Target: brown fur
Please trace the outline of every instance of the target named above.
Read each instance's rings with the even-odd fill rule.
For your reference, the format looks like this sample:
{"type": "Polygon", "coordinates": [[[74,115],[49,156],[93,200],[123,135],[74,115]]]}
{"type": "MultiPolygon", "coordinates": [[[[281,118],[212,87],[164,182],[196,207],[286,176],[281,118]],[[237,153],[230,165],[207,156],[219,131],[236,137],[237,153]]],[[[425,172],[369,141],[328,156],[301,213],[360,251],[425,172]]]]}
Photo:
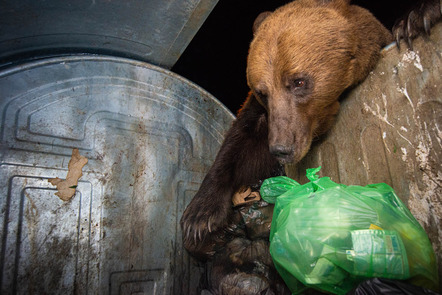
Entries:
{"type": "Polygon", "coordinates": [[[308,151],[313,138],[327,131],[339,109],[338,98],[345,89],[363,80],[378,60],[380,49],[392,39],[390,33],[366,10],[349,4],[346,0],[298,0],[282,7],[272,13],[261,15],[253,25],[256,29],[254,39],[251,44],[248,58],[247,77],[251,92],[244,106],[227,134],[224,142],[213,164],[196,195],[185,211],[181,220],[185,248],[192,254],[201,258],[210,257],[213,253],[213,244],[220,239],[222,240],[232,218],[231,198],[233,193],[242,186],[257,184],[266,178],[282,174],[281,164],[299,161],[308,151]]]}
{"type": "Polygon", "coordinates": [[[257,30],[249,51],[247,73],[248,82],[250,87],[269,114],[269,141],[270,149],[283,163],[299,161],[308,152],[312,139],[328,130],[339,109],[338,98],[345,89],[363,80],[378,60],[381,48],[391,40],[391,34],[366,10],[356,6],[349,6],[343,1],[336,1],[323,5],[318,5],[316,0],[298,0],[282,7],[262,21],[257,30]],[[297,80],[302,81],[306,84],[302,87],[296,87],[292,84],[297,80]]]}

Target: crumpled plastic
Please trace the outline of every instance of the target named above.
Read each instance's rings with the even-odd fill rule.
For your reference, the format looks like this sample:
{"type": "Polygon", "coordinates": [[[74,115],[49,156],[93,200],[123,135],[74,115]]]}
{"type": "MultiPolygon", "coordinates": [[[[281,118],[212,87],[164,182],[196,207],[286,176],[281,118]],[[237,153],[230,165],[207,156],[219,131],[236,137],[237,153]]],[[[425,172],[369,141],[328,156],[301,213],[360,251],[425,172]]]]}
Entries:
{"type": "Polygon", "coordinates": [[[276,268],[292,292],[297,295],[307,286],[315,289],[338,294],[345,294],[368,278],[380,277],[398,280],[405,280],[407,283],[438,291],[438,280],[436,259],[433,249],[425,231],[398,197],[390,186],[384,183],[361,186],[347,186],[333,182],[329,177],[319,178],[316,174],[320,168],[307,170],[309,182],[302,185],[287,177],[281,176],[265,180],[261,187],[261,198],[270,203],[275,203],[270,235],[270,252],[276,268]]]}

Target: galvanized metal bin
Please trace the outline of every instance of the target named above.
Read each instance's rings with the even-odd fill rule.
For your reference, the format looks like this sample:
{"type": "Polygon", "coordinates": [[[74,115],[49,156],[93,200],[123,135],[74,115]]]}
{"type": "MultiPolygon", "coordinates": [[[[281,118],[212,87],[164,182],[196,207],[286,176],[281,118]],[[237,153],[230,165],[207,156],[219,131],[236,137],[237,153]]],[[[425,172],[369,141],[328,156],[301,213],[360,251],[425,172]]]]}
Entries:
{"type": "Polygon", "coordinates": [[[0,72],[0,161],[0,225],[1,231],[0,250],[0,294],[194,294],[201,270],[193,265],[181,245],[179,219],[185,207],[197,190],[219,147],[234,116],[213,97],[195,85],[164,69],[127,59],[98,56],[71,56],[49,59],[17,66],[0,72]],[[54,195],[56,189],[47,180],[54,177],[65,178],[73,147],[90,160],[85,167],[74,197],[66,202],[54,195]]]}
{"type": "Polygon", "coordinates": [[[17,58],[56,54],[67,52],[78,52],[101,53],[131,58],[144,61],[167,68],[171,68],[189,43],[218,1],[214,0],[132,0],[128,1],[122,0],[105,1],[101,0],[48,0],[44,1],[22,0],[5,0],[0,2],[0,63],[17,60],[17,58]]]}

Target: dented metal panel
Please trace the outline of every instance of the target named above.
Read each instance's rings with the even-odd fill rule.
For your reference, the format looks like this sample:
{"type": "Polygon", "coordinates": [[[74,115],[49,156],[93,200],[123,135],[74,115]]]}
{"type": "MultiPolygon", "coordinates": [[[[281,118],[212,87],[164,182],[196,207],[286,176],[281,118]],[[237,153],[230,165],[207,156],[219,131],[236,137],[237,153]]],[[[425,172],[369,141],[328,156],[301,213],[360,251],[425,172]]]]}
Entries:
{"type": "Polygon", "coordinates": [[[234,116],[208,93],[176,75],[148,64],[117,58],[73,56],[31,63],[0,72],[1,146],[0,158],[1,262],[0,294],[74,294],[194,294],[201,270],[192,265],[181,245],[179,220],[185,207],[197,190],[222,141],[224,135],[234,116]],[[66,202],[55,196],[55,188],[47,180],[54,177],[65,178],[73,147],[88,158],[73,199],[66,202]]]}
{"type": "Polygon", "coordinates": [[[296,167],[290,167],[290,174],[296,178],[302,178],[306,168],[322,165],[321,175],[330,176],[335,181],[349,185],[353,184],[364,185],[381,182],[391,185],[429,235],[438,259],[440,275],[442,268],[442,112],[442,60],[441,55],[442,23],[432,29],[430,37],[418,38],[414,43],[414,51],[408,50],[403,42],[400,52],[393,44],[383,50],[383,56],[377,66],[363,83],[348,93],[342,101],[342,106],[336,124],[328,135],[314,146],[308,156],[296,167]]]}
{"type": "Polygon", "coordinates": [[[23,0],[19,1],[8,0],[0,2],[0,63],[13,61],[23,57],[31,57],[72,52],[102,53],[133,58],[168,68],[173,66],[216,4],[218,0],[148,0],[133,0],[129,1],[119,0],[104,1],[100,0],[53,0],[43,1],[23,0]]]}

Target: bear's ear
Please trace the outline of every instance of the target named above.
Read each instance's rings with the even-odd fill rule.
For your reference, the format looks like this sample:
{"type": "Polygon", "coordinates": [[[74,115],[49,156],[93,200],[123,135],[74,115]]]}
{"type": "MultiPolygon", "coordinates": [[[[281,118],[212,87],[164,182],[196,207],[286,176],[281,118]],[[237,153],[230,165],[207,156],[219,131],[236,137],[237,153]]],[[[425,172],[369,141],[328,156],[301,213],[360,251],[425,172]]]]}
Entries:
{"type": "Polygon", "coordinates": [[[326,6],[333,7],[336,9],[340,10],[345,11],[346,9],[350,4],[351,0],[315,0],[318,6],[326,6]]]}
{"type": "Polygon", "coordinates": [[[341,4],[343,3],[348,5],[349,3],[350,5],[351,0],[316,0],[317,3],[321,5],[333,3],[341,3],[341,4]]]}
{"type": "MultiPolygon", "coordinates": [[[[341,14],[345,15],[350,12],[349,11],[350,4],[351,0],[306,0],[308,3],[308,1],[312,1],[316,6],[323,7],[328,7],[340,12],[341,14]]],[[[301,0],[296,0],[299,1],[301,0]]]]}
{"type": "Polygon", "coordinates": [[[253,34],[254,32],[254,35],[258,28],[261,24],[272,12],[269,11],[263,12],[258,15],[253,24],[253,34]]]}

